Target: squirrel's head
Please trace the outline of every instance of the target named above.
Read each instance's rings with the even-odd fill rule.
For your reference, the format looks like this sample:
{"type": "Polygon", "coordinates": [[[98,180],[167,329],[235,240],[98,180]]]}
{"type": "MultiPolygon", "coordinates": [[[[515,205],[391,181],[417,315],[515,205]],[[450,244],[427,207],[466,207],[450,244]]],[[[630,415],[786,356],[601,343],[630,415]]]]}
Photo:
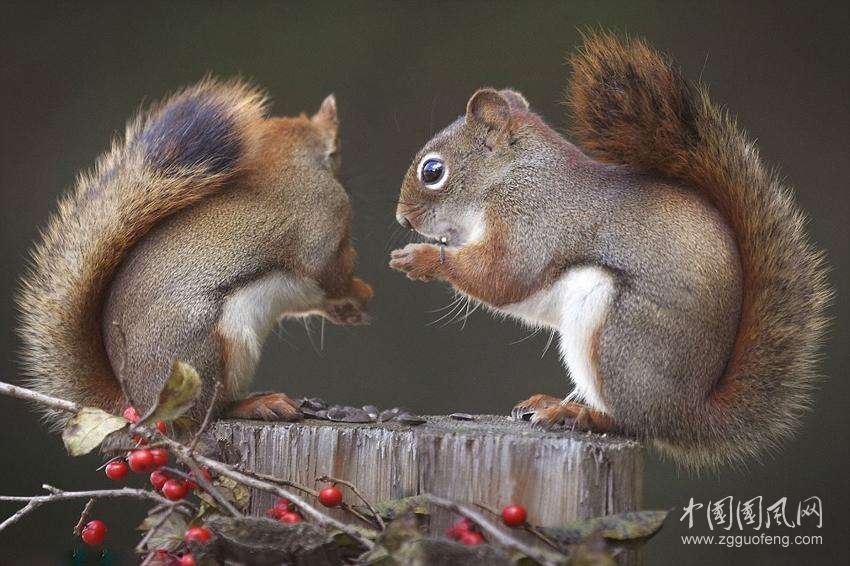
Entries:
{"type": "Polygon", "coordinates": [[[338,137],[339,122],[335,97],[332,93],[325,98],[317,112],[311,116],[284,117],[274,118],[267,122],[267,133],[269,137],[264,156],[266,163],[277,162],[284,164],[296,164],[308,169],[318,168],[329,170],[334,176],[338,174],[340,165],[338,137]]]}
{"type": "Polygon", "coordinates": [[[482,234],[484,205],[491,196],[491,188],[498,184],[515,159],[514,142],[524,129],[525,119],[530,114],[528,101],[515,90],[479,89],[469,100],[465,114],[439,133],[422,148],[413,161],[402,184],[396,216],[399,223],[437,241],[444,237],[449,245],[458,246],[476,239],[482,234]]]}

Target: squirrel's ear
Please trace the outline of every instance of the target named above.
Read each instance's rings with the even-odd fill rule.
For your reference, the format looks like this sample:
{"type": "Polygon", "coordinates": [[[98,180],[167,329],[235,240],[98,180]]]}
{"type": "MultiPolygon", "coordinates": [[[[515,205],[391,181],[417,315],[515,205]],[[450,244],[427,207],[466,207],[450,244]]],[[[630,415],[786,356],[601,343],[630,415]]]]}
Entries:
{"type": "Polygon", "coordinates": [[[470,98],[467,105],[466,117],[467,123],[478,123],[484,125],[491,131],[500,132],[507,126],[510,119],[510,107],[507,99],[498,92],[493,89],[480,89],[470,98]]]}
{"type": "Polygon", "coordinates": [[[508,101],[511,110],[528,111],[530,107],[528,100],[519,92],[511,89],[503,89],[498,92],[508,101]]]}
{"type": "Polygon", "coordinates": [[[312,116],[311,120],[316,124],[328,131],[335,137],[336,136],[339,124],[336,101],[334,94],[330,94],[325,98],[316,114],[312,116]]]}
{"type": "Polygon", "coordinates": [[[478,90],[469,100],[467,106],[466,120],[468,124],[475,124],[483,126],[488,130],[485,139],[485,146],[492,149],[508,137],[510,120],[510,105],[507,99],[495,90],[487,88],[478,90]]]}

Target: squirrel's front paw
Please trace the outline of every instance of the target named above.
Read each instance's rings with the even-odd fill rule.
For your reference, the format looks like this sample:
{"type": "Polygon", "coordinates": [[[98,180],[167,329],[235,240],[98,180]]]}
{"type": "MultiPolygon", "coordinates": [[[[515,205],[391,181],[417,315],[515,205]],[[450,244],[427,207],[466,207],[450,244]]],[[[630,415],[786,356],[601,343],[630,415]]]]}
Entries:
{"type": "Polygon", "coordinates": [[[369,316],[363,309],[365,305],[364,301],[353,297],[326,300],[323,310],[326,318],[335,324],[344,325],[359,325],[369,323],[369,316]]]}
{"type": "Polygon", "coordinates": [[[296,402],[283,393],[257,393],[233,403],[226,411],[227,417],[271,421],[284,421],[289,422],[302,420],[303,416],[296,402]]]}
{"type": "Polygon", "coordinates": [[[408,278],[415,280],[428,281],[432,279],[438,274],[441,264],[439,247],[433,244],[423,244],[409,244],[402,249],[393,251],[391,255],[390,267],[406,273],[408,278]]]}

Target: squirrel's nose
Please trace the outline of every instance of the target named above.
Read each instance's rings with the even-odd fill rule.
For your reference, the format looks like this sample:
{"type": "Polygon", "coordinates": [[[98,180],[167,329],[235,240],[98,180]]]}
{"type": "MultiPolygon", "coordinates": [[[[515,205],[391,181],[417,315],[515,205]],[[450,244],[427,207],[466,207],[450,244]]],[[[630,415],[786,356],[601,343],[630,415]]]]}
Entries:
{"type": "Polygon", "coordinates": [[[413,229],[413,227],[411,223],[406,216],[400,214],[398,215],[397,216],[397,221],[405,228],[409,229],[413,229]]]}

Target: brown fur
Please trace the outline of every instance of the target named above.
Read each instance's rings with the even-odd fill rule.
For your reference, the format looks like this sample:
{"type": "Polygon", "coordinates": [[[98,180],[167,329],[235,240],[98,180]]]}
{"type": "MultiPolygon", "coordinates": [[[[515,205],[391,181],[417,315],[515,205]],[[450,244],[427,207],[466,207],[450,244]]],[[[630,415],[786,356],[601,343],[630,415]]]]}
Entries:
{"type": "MultiPolygon", "coordinates": [[[[667,61],[640,42],[596,34],[571,60],[574,71],[568,103],[573,112],[576,137],[592,155],[587,155],[544,123],[517,92],[484,88],[472,95],[465,114],[434,137],[415,157],[402,185],[397,218],[429,238],[447,237],[449,245],[441,265],[436,244],[413,244],[392,253],[391,266],[419,279],[440,278],[496,310],[530,323],[569,333],[559,320],[558,305],[547,295],[562,275],[587,266],[613,281],[614,290],[602,324],[593,334],[589,350],[592,380],[607,414],[581,413],[582,426],[617,430],[660,443],[685,465],[699,467],[738,461],[777,446],[795,427],[809,402],[817,352],[826,323],[825,308],[830,296],[823,259],[804,234],[804,217],[792,202],[789,191],[763,167],[754,148],[700,88],[690,85],[667,61]],[[439,156],[449,172],[440,187],[429,187],[419,176],[419,164],[428,156],[439,156]]],[[[549,423],[579,416],[575,403],[547,409],[547,396],[534,396],[535,420],[549,423]]]]}
{"type": "MultiPolygon", "coordinates": [[[[24,363],[33,388],[52,395],[115,412],[130,401],[142,412],[151,405],[174,356],[194,364],[201,371],[206,398],[229,364],[233,346],[214,328],[224,299],[267,269],[282,269],[309,278],[340,269],[333,296],[343,298],[353,270],[353,254],[346,238],[350,208],[346,195],[333,177],[336,155],[336,106],[331,96],[311,118],[266,119],[265,95],[243,83],[206,80],[162,102],[129,123],[124,140],[115,142],[90,173],[81,176],[74,192],[60,201],[59,208],[33,251],[33,266],[23,280],[19,300],[24,363]],[[304,177],[307,186],[328,192],[327,211],[317,210],[310,194],[298,195],[298,187],[286,188],[290,201],[274,200],[275,193],[304,177]],[[281,227],[300,228],[299,217],[310,227],[282,246],[262,229],[281,227]],[[208,325],[203,330],[190,326],[201,319],[208,325]],[[252,208],[265,198],[265,207],[252,208]],[[211,292],[202,298],[199,288],[211,292]]],[[[362,292],[351,303],[361,310],[365,305],[362,292]]],[[[235,383],[225,388],[234,394],[242,384],[235,383]]],[[[51,420],[58,425],[60,415],[49,413],[51,420]]],[[[199,403],[201,416],[207,406],[199,403]]]]}
{"type": "Polygon", "coordinates": [[[794,205],[790,191],[762,164],[756,149],[728,115],[710,101],[704,88],[690,84],[674,66],[639,40],[620,41],[608,34],[588,36],[584,48],[570,59],[574,71],[567,99],[573,115],[575,136],[598,158],[679,179],[702,191],[728,221],[737,241],[743,280],[742,308],[737,338],[725,372],[712,387],[702,414],[694,415],[693,425],[703,429],[682,442],[665,444],[675,455],[694,465],[737,459],[775,447],[797,427],[800,415],[810,404],[810,388],[816,376],[816,357],[827,322],[825,311],[830,297],[823,254],[811,244],[805,232],[805,215],[794,205]]]}

